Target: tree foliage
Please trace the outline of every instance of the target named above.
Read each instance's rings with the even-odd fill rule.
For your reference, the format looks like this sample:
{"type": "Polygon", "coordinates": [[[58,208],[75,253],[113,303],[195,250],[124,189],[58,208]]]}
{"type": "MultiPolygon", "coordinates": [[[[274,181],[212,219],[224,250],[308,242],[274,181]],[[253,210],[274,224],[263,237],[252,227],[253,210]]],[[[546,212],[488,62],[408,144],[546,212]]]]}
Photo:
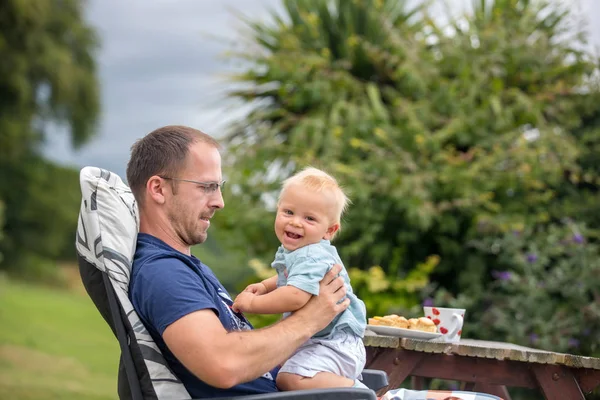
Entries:
{"type": "MultiPolygon", "coordinates": [[[[476,227],[488,223],[506,230],[535,222],[548,222],[562,211],[551,209],[558,195],[573,184],[573,176],[582,173],[582,147],[577,134],[593,117],[593,98],[598,91],[589,83],[598,64],[580,48],[585,34],[575,30],[568,10],[549,2],[508,0],[474,3],[474,13],[466,14],[444,26],[429,17],[426,8],[409,9],[404,1],[284,1],[284,15],[274,15],[270,23],[248,21],[252,39],[238,55],[252,65],[235,79],[242,87],[231,95],[256,105],[250,116],[235,127],[227,143],[232,168],[228,173],[237,186],[229,209],[240,206],[221,221],[226,229],[244,223],[253,253],[266,254],[274,247],[269,206],[280,180],[309,163],[330,170],[347,186],[353,202],[338,243],[348,264],[365,269],[378,264],[394,276],[402,276],[431,255],[441,255],[437,278],[454,291],[469,289],[470,283],[462,280],[457,268],[471,270],[479,279],[489,272],[481,257],[464,247],[466,241],[480,234],[476,227]]],[[[599,182],[597,175],[587,176],[594,191],[599,182]]]]}
{"type": "Polygon", "coordinates": [[[0,244],[0,250],[5,256],[5,266],[18,267],[29,257],[54,257],[63,252],[66,235],[73,235],[77,211],[71,198],[78,187],[76,173],[57,167],[42,158],[40,150],[49,129],[67,129],[73,146],[80,146],[92,137],[99,109],[99,92],[94,55],[97,45],[96,35],[83,18],[84,1],[78,0],[50,0],[30,1],[6,0],[0,10],[0,123],[0,201],[5,202],[5,239],[0,244]]]}
{"type": "Polygon", "coordinates": [[[248,255],[269,261],[277,244],[272,230],[274,201],[281,180],[307,165],[322,167],[334,174],[344,185],[353,201],[336,243],[347,266],[361,271],[353,281],[368,299],[370,315],[402,305],[409,313],[419,312],[419,295],[433,297],[439,305],[467,305],[470,317],[470,336],[509,340],[528,345],[534,337],[538,346],[590,354],[599,352],[592,342],[600,333],[597,323],[597,292],[592,283],[597,269],[600,204],[599,200],[600,92],[598,84],[598,60],[586,51],[586,35],[570,10],[559,2],[518,0],[473,1],[471,10],[455,17],[433,18],[425,5],[410,9],[405,1],[283,0],[283,13],[273,15],[269,22],[246,21],[248,29],[236,55],[249,66],[233,80],[238,86],[230,95],[254,106],[250,116],[234,126],[227,140],[228,178],[233,183],[227,204],[229,211],[219,216],[220,235],[229,236],[231,243],[249,243],[248,255]],[[374,282],[387,283],[389,289],[411,277],[431,259],[439,260],[415,292],[384,292],[372,288],[374,282]],[[588,246],[559,245],[574,226],[578,228],[588,246]],[[555,309],[574,326],[549,332],[543,320],[556,322],[555,309]],[[510,319],[516,314],[532,319],[512,332],[510,319]],[[541,263],[524,262],[532,246],[537,248],[541,263]],[[558,292],[587,275],[580,291],[558,292]],[[552,288],[529,301],[532,289],[545,284],[552,288]],[[576,316],[583,306],[587,310],[585,316],[576,316]],[[537,313],[535,304],[546,304],[537,313]],[[532,306],[521,309],[523,301],[532,306]]]}

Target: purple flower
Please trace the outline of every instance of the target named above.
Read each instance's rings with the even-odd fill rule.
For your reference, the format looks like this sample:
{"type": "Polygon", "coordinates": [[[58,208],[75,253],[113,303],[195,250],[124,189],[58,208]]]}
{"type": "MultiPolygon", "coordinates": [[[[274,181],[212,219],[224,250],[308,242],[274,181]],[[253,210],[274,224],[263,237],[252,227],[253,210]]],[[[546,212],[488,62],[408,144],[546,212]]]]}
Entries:
{"type": "Polygon", "coordinates": [[[532,332],[529,336],[529,339],[532,344],[536,343],[537,342],[539,337],[538,336],[537,334],[533,333],[532,332]]]}
{"type": "Polygon", "coordinates": [[[509,271],[498,271],[494,270],[493,272],[492,270],[492,276],[496,279],[504,281],[510,280],[512,273],[509,271]]]}
{"type": "Polygon", "coordinates": [[[517,230],[513,230],[512,232],[515,237],[519,237],[521,233],[521,231],[517,230]]]}
{"type": "Polygon", "coordinates": [[[575,233],[572,238],[573,242],[580,244],[582,244],[584,242],[584,238],[583,237],[580,233],[575,233]]]}
{"type": "Polygon", "coordinates": [[[574,348],[578,348],[580,344],[580,341],[578,339],[574,338],[569,338],[568,345],[569,347],[574,348]]]}
{"type": "Polygon", "coordinates": [[[590,328],[586,328],[582,331],[582,335],[584,336],[588,336],[592,333],[591,332],[590,328]]]}
{"type": "Polygon", "coordinates": [[[433,299],[428,297],[429,298],[424,299],[423,304],[423,306],[428,307],[430,307],[434,305],[434,303],[433,299]]]}
{"type": "Polygon", "coordinates": [[[529,263],[534,263],[536,262],[538,258],[537,254],[533,253],[528,253],[530,254],[527,254],[526,258],[529,263]]]}

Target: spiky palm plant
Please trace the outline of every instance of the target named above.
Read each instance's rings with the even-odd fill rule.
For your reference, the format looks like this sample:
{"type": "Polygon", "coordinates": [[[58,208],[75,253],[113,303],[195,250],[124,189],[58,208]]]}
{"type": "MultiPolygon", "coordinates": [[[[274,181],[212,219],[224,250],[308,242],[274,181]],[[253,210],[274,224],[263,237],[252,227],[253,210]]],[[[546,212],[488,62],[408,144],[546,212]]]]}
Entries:
{"type": "Polygon", "coordinates": [[[515,225],[552,219],[548,207],[565,169],[576,168],[577,143],[569,131],[580,123],[581,88],[594,68],[576,42],[561,40],[570,14],[549,3],[520,0],[475,1],[473,14],[462,14],[445,26],[429,17],[424,6],[409,9],[406,1],[284,0],[283,15],[274,15],[270,22],[249,22],[250,40],[241,55],[250,65],[236,80],[243,87],[230,95],[256,105],[248,117],[232,128],[227,150],[230,178],[237,183],[223,226],[229,229],[244,228],[244,239],[256,255],[270,254],[276,243],[271,231],[272,217],[269,213],[280,179],[308,164],[324,167],[346,184],[353,202],[338,243],[349,265],[365,268],[379,264],[394,276],[402,276],[433,253],[442,255],[435,277],[454,290],[479,290],[491,266],[486,259],[464,247],[468,240],[478,236],[482,222],[496,229],[509,229],[515,225]],[[464,276],[456,272],[464,268],[468,271],[464,276]]]}

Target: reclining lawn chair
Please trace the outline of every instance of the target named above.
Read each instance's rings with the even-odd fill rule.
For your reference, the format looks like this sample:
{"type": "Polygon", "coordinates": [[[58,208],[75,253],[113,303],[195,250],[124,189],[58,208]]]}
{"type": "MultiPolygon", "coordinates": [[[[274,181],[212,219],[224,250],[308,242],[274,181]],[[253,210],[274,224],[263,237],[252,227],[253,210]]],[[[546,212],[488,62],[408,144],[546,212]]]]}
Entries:
{"type": "MultiPolygon", "coordinates": [[[[128,299],[128,288],[139,223],[137,206],[130,190],[115,173],[93,167],[86,167],[81,170],[80,177],[82,200],[76,238],[76,246],[81,277],[87,292],[119,341],[121,354],[118,377],[118,392],[121,399],[141,400],[190,399],[189,394],[179,379],[174,375],[128,299]]],[[[291,400],[310,399],[332,400],[343,399],[376,399],[375,391],[388,385],[387,376],[384,371],[363,370],[363,383],[373,390],[352,388],[319,389],[244,396],[248,400],[287,399],[291,400]]]]}

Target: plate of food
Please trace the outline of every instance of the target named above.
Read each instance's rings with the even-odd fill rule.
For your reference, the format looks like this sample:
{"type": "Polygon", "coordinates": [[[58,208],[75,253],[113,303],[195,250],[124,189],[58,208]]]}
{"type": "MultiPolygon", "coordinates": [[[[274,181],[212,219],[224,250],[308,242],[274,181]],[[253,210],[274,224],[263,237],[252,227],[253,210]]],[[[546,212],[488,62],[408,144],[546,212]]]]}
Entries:
{"type": "Polygon", "coordinates": [[[367,328],[373,332],[381,335],[428,340],[438,338],[443,335],[437,332],[437,326],[429,319],[424,317],[407,319],[404,317],[393,314],[388,316],[369,318],[367,328]]]}

